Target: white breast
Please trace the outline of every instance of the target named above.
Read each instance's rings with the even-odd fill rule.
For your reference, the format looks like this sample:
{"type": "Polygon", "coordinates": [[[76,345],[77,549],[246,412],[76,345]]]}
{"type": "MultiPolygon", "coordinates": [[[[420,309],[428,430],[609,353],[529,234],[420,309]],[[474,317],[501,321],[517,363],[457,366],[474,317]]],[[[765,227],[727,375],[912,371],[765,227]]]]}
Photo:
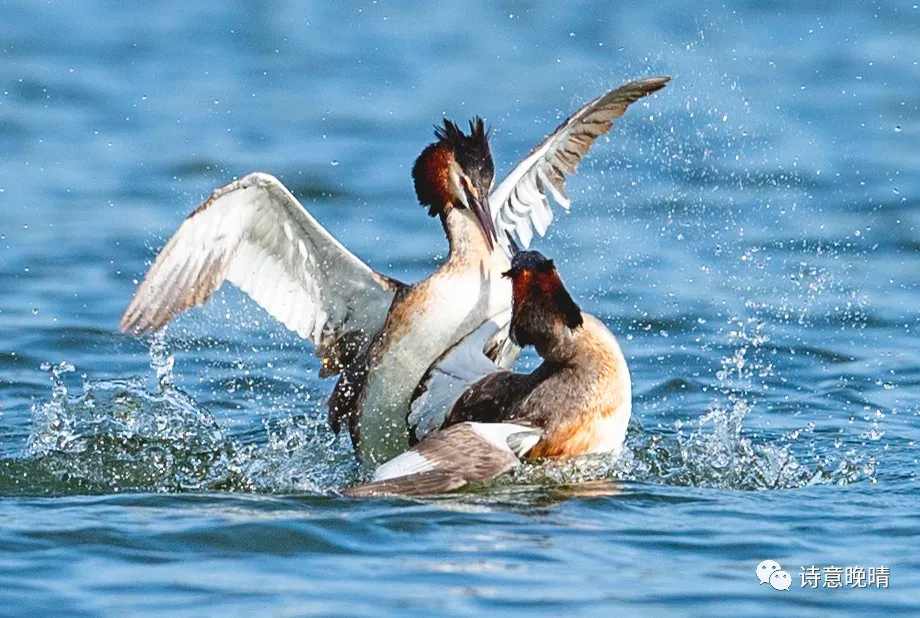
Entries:
{"type": "Polygon", "coordinates": [[[360,458],[366,463],[380,463],[405,450],[408,446],[406,419],[412,394],[428,369],[444,352],[495,314],[508,310],[511,303],[510,282],[502,277],[500,268],[487,269],[479,268],[433,276],[428,283],[424,302],[414,314],[411,326],[400,339],[392,341],[377,366],[371,368],[361,414],[361,442],[358,450],[360,458]]]}

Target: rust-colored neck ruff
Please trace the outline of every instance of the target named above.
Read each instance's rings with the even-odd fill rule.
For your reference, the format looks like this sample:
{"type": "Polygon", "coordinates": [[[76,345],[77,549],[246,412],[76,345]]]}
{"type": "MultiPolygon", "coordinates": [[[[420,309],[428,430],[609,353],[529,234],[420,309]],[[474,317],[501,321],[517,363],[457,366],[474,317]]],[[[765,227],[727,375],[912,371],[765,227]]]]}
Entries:
{"type": "Polygon", "coordinates": [[[419,202],[429,208],[428,212],[430,216],[442,215],[451,208],[455,197],[455,191],[451,177],[451,168],[457,165],[453,153],[446,144],[438,142],[430,145],[424,149],[414,165],[412,173],[419,202]]]}

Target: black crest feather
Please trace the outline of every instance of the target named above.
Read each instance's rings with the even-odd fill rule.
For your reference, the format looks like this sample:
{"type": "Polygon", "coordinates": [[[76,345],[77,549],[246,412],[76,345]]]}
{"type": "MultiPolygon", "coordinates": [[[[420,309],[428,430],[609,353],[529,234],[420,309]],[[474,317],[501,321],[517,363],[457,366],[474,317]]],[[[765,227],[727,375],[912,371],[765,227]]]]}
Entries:
{"type": "Polygon", "coordinates": [[[494,166],[489,143],[489,136],[482,118],[477,116],[469,121],[470,133],[466,134],[452,120],[444,119],[442,127],[435,126],[435,135],[441,144],[446,144],[454,154],[458,164],[472,178],[479,176],[486,178],[490,181],[494,175],[494,166]]]}

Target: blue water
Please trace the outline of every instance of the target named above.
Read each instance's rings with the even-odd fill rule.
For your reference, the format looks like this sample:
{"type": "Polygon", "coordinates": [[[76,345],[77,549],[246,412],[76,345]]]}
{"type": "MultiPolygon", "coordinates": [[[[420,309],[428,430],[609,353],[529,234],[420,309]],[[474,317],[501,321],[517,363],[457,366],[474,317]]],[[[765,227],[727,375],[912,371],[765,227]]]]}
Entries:
{"type": "Polygon", "coordinates": [[[410,6],[393,2],[308,3],[278,2],[2,3],[0,19],[0,614],[348,615],[500,613],[819,616],[920,611],[918,444],[920,437],[920,201],[920,45],[920,10],[915,3],[444,3],[410,6]],[[631,110],[568,182],[574,205],[536,246],[555,260],[574,297],[619,335],[634,378],[634,416],[625,457],[530,467],[476,492],[422,501],[344,499],[335,493],[361,476],[346,442],[325,428],[323,403],[332,383],[318,379],[312,350],[232,288],[170,326],[163,341],[138,340],[117,332],[118,318],[150,261],[184,216],[214,188],[255,169],[277,174],[342,242],[377,269],[407,281],[423,278],[446,253],[440,228],[414,200],[409,168],[443,114],[460,121],[479,113],[492,125],[496,167],[505,171],[580,103],[632,77],[673,75],[670,87],[631,110]],[[802,567],[889,567],[890,587],[801,588],[802,567]],[[776,559],[793,578],[788,592],[757,584],[755,566],[776,559]]]}

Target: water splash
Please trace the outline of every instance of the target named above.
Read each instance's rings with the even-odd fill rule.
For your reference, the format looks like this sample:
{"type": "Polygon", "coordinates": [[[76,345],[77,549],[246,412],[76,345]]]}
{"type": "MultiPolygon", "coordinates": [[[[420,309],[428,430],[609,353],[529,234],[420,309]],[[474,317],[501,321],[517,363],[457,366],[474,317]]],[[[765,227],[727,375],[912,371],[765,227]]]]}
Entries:
{"type": "Polygon", "coordinates": [[[317,417],[294,416],[286,419],[272,427],[267,427],[268,442],[264,445],[248,445],[237,453],[235,464],[243,476],[251,481],[253,487],[261,491],[303,491],[322,494],[335,493],[338,488],[352,483],[361,473],[361,466],[356,460],[347,438],[333,434],[326,425],[325,419],[317,417]]]}
{"type": "MultiPolygon", "coordinates": [[[[161,332],[150,343],[151,368],[156,382],[150,391],[146,379],[83,380],[81,393],[71,396],[66,382],[75,369],[71,363],[43,364],[52,383],[50,400],[33,406],[31,432],[22,462],[36,481],[18,489],[27,493],[46,493],[209,490],[329,493],[354,482],[362,474],[346,439],[330,433],[322,414],[305,415],[283,395],[265,400],[270,412],[261,432],[234,437],[223,430],[210,413],[175,385],[172,357],[161,332]]],[[[728,348],[715,375],[716,396],[701,417],[676,421],[672,428],[646,429],[635,419],[621,457],[598,456],[526,464],[502,482],[543,486],[609,479],[728,489],[753,490],[803,487],[818,484],[843,484],[875,478],[876,461],[835,439],[833,446],[821,443],[812,423],[784,434],[766,432],[750,435],[744,423],[757,406],[756,395],[774,373],[767,353],[771,340],[766,322],[756,316],[734,317],[727,324],[728,348]]]]}
{"type": "Polygon", "coordinates": [[[241,439],[227,434],[207,410],[175,385],[173,371],[174,360],[161,333],[150,341],[150,358],[156,386],[150,391],[145,378],[91,380],[84,377],[81,392],[73,396],[66,381],[76,368],[70,363],[42,364],[52,383],[50,400],[33,406],[31,429],[22,460],[14,462],[18,472],[15,486],[3,489],[24,494],[105,493],[132,491],[164,492],[197,490],[330,492],[354,479],[359,471],[349,445],[329,431],[323,418],[297,415],[285,404],[280,404],[282,421],[264,422],[265,434],[241,439]]]}
{"type": "Polygon", "coordinates": [[[671,484],[754,490],[803,487],[816,484],[847,484],[863,480],[875,481],[877,460],[853,449],[841,450],[841,443],[822,444],[814,433],[815,423],[809,422],[803,427],[781,434],[774,431],[761,431],[755,436],[745,429],[745,420],[761,405],[760,413],[766,412],[756,395],[769,390],[768,380],[775,373],[768,353],[771,341],[767,322],[758,315],[731,318],[728,322],[729,353],[722,358],[715,376],[719,395],[710,404],[706,412],[694,421],[675,421],[673,433],[643,432],[630,442],[630,448],[619,463],[620,473],[627,478],[650,481],[657,478],[671,484]]]}
{"type": "Polygon", "coordinates": [[[24,454],[37,465],[43,475],[50,475],[56,482],[45,489],[49,492],[115,492],[140,489],[162,491],[207,488],[216,482],[214,470],[218,463],[228,458],[231,453],[220,429],[212,417],[189,397],[175,388],[164,388],[149,393],[142,378],[84,381],[81,394],[70,396],[65,377],[76,369],[72,364],[64,362],[57,365],[43,364],[43,369],[50,372],[52,383],[52,398],[33,407],[31,431],[24,454]]]}
{"type": "Polygon", "coordinates": [[[802,435],[811,433],[809,428],[772,439],[757,440],[744,434],[743,421],[752,409],[738,400],[729,410],[715,407],[691,424],[678,422],[676,431],[649,431],[634,423],[623,452],[616,458],[600,455],[524,464],[511,475],[512,482],[536,485],[574,485],[603,480],[634,481],[669,485],[755,491],[760,490],[788,489],[830,484],[843,485],[866,480],[875,482],[877,463],[876,458],[859,453],[856,449],[839,450],[839,443],[832,449],[818,449],[812,440],[807,449],[812,453],[797,453],[795,441],[802,435]]]}
{"type": "MultiPolygon", "coordinates": [[[[226,436],[208,412],[172,385],[167,373],[158,375],[159,390],[149,392],[142,378],[84,381],[81,394],[70,397],[64,378],[75,370],[70,363],[44,366],[52,378],[52,399],[34,407],[32,433],[25,451],[35,482],[24,493],[63,493],[209,490],[329,493],[354,482],[361,472],[346,440],[331,434],[322,418],[296,415],[265,425],[264,440],[243,442],[226,436]]],[[[672,485],[751,490],[803,487],[815,484],[845,484],[874,477],[875,459],[860,456],[854,449],[841,451],[839,441],[833,453],[819,452],[806,457],[796,453],[795,444],[804,436],[814,437],[809,426],[772,440],[764,438],[757,440],[744,434],[744,420],[752,410],[748,403],[732,394],[730,407],[713,406],[696,421],[676,423],[673,431],[647,430],[635,422],[621,457],[597,456],[525,464],[502,482],[541,486],[580,483],[602,479],[628,480],[672,485]]],[[[738,368],[741,351],[725,360],[725,367],[738,368]]],[[[168,357],[154,353],[153,358],[165,362],[168,357]]]]}

